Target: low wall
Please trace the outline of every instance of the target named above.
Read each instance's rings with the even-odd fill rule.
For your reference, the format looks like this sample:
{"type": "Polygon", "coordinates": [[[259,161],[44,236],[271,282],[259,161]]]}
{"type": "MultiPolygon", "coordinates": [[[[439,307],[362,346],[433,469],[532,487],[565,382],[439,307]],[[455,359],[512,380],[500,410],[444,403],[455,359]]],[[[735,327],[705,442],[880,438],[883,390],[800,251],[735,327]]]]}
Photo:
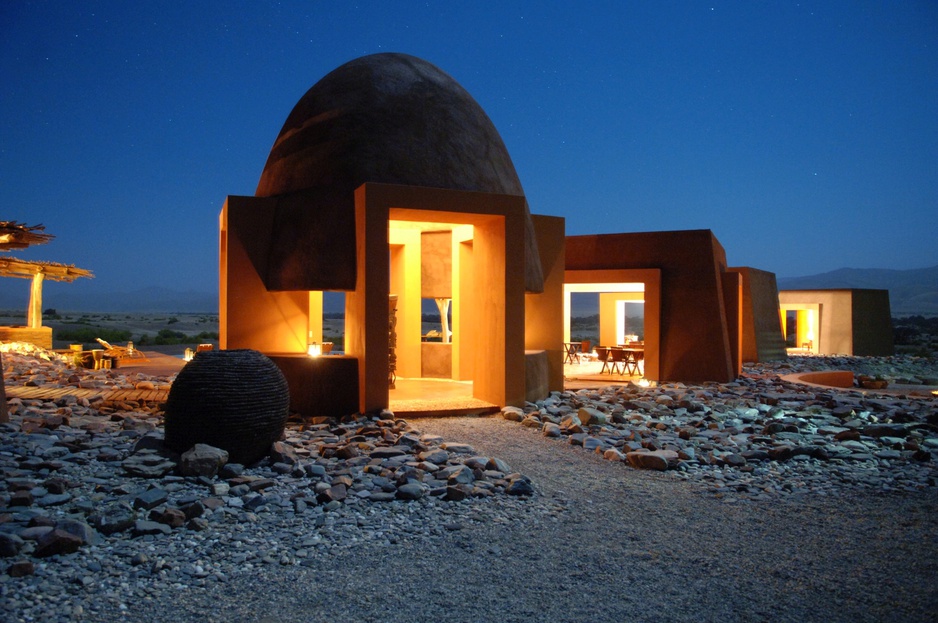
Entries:
{"type": "Polygon", "coordinates": [[[52,349],[52,327],[45,327],[33,328],[21,326],[0,326],[0,341],[5,342],[23,342],[30,343],[42,348],[52,349]]]}
{"type": "Polygon", "coordinates": [[[358,358],[350,356],[334,355],[311,357],[305,354],[266,354],[280,369],[288,383],[290,396],[290,409],[304,417],[341,417],[357,413],[359,409],[358,368],[358,358]]]}
{"type": "Polygon", "coordinates": [[[828,387],[847,388],[854,387],[854,373],[851,371],[819,371],[815,372],[808,372],[786,375],[781,378],[788,381],[828,387]]]}

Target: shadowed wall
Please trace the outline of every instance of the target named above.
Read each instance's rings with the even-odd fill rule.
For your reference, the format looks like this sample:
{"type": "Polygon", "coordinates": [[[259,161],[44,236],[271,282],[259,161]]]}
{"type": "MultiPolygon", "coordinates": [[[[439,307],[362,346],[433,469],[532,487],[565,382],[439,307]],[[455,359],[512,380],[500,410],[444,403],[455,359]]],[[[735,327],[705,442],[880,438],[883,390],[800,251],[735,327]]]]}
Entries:
{"type": "Polygon", "coordinates": [[[727,270],[740,273],[742,277],[743,307],[742,328],[742,361],[749,362],[779,361],[787,358],[785,343],[779,312],[779,299],[775,273],[748,267],[734,267],[727,270]]]}

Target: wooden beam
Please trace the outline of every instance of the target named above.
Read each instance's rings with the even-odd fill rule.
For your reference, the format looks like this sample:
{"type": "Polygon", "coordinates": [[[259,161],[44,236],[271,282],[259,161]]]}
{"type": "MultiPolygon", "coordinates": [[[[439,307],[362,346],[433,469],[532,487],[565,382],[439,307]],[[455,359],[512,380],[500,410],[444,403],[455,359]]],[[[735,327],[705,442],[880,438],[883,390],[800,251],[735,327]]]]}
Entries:
{"type": "Polygon", "coordinates": [[[74,266],[51,262],[30,261],[13,258],[0,258],[0,276],[7,277],[31,278],[40,273],[47,279],[52,281],[71,282],[80,277],[93,278],[93,273],[89,270],[78,268],[74,266]]]}

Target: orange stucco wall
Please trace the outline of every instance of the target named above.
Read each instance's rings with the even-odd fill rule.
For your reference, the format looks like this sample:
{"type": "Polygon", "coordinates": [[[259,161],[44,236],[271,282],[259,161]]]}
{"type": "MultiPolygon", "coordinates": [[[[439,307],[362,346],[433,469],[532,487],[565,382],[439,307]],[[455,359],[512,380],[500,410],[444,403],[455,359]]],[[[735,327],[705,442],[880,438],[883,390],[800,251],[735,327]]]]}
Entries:
{"type": "MultiPolygon", "coordinates": [[[[564,324],[562,300],[563,294],[564,270],[565,219],[558,217],[532,215],[544,279],[544,290],[540,293],[529,293],[525,295],[525,310],[524,321],[526,350],[543,350],[546,354],[548,376],[546,386],[550,391],[561,391],[563,387],[563,330],[564,324]]],[[[536,395],[528,391],[528,399],[544,399],[546,395],[536,395]]]]}
{"type": "MultiPolygon", "coordinates": [[[[410,274],[419,274],[420,243],[389,235],[389,220],[456,223],[452,239],[452,278],[459,302],[453,315],[458,342],[453,343],[453,369],[455,378],[472,378],[474,396],[498,405],[522,405],[526,398],[526,347],[547,353],[547,381],[537,386],[562,389],[561,345],[562,341],[563,219],[545,217],[536,219],[536,231],[545,244],[539,258],[549,277],[542,293],[525,296],[527,267],[525,246],[516,243],[526,237],[526,223],[531,219],[523,197],[381,184],[364,184],[355,191],[355,289],[346,294],[345,353],[357,363],[358,382],[347,390],[357,393],[360,410],[367,413],[388,406],[388,298],[394,285],[399,303],[399,336],[416,331],[415,345],[419,346],[419,283],[411,284],[410,274]],[[407,307],[409,298],[417,300],[410,311],[407,307]],[[472,231],[471,239],[465,239],[464,229],[472,231]]],[[[305,353],[309,331],[321,333],[321,326],[310,322],[310,310],[320,311],[321,302],[307,290],[278,291],[269,289],[268,260],[275,237],[270,234],[277,225],[280,198],[230,197],[220,213],[220,344],[222,348],[251,348],[274,355],[305,353]]],[[[420,354],[399,353],[402,369],[419,370],[420,354]]]]}
{"type": "Polygon", "coordinates": [[[471,336],[471,342],[463,339],[457,358],[472,357],[473,396],[498,405],[521,405],[525,399],[525,334],[524,319],[525,250],[514,241],[524,240],[527,212],[523,197],[381,184],[365,184],[355,190],[357,258],[356,289],[346,296],[346,352],[360,359],[359,374],[360,405],[364,412],[388,406],[387,371],[387,297],[390,291],[390,268],[388,262],[388,220],[434,221],[472,225],[474,229],[471,255],[472,269],[461,272],[471,294],[460,302],[460,312],[473,327],[460,332],[471,336]]]}
{"type": "Polygon", "coordinates": [[[0,356],[0,423],[4,423],[9,421],[8,408],[5,391],[5,384],[2,373],[3,369],[2,356],[0,356]]]}
{"type": "Polygon", "coordinates": [[[228,196],[220,216],[220,265],[219,342],[222,349],[250,348],[262,352],[301,353],[306,351],[308,329],[309,299],[308,291],[268,291],[263,282],[264,260],[268,255],[277,204],[276,199],[236,196],[228,196]]]}
{"type": "MultiPolygon", "coordinates": [[[[661,380],[660,372],[661,314],[661,270],[653,268],[629,269],[565,270],[565,284],[640,283],[644,285],[644,328],[645,346],[643,370],[646,380],[661,380]]],[[[618,342],[614,325],[614,303],[617,298],[624,299],[627,293],[614,293],[607,297],[600,296],[600,341],[606,343],[600,345],[612,345],[618,342]],[[605,314],[603,310],[604,305],[608,306],[605,314]]]]}

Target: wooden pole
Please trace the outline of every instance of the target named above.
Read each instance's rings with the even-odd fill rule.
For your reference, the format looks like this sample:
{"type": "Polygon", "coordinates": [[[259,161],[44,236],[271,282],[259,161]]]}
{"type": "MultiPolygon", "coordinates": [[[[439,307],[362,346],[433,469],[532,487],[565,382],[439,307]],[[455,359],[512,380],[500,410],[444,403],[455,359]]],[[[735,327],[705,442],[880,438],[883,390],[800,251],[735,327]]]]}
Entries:
{"type": "Polygon", "coordinates": [[[44,276],[43,272],[39,271],[33,275],[28,312],[28,326],[32,329],[42,328],[42,288],[44,276]]]}

